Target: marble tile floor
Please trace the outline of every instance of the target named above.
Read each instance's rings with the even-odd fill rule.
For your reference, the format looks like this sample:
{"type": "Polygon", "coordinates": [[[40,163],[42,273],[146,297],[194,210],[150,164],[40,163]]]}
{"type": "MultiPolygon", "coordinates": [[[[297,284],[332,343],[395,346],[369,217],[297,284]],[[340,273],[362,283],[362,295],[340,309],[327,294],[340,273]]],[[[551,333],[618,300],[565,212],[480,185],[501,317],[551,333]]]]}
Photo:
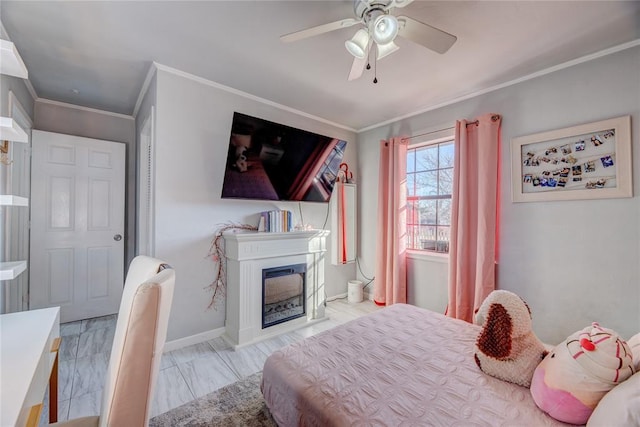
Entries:
{"type": "MultiPolygon", "coordinates": [[[[163,413],[261,370],[267,357],[274,351],[282,347],[372,312],[380,308],[370,301],[350,305],[344,298],[327,303],[326,310],[328,320],[242,348],[235,351],[220,337],[202,343],[163,353],[160,370],[157,380],[151,416],[163,413]]],[[[62,339],[59,362],[58,421],[99,414],[103,388],[116,322],[116,315],[73,322],[60,325],[62,339]]],[[[46,396],[40,426],[47,425],[48,417],[48,398],[46,396]]]]}

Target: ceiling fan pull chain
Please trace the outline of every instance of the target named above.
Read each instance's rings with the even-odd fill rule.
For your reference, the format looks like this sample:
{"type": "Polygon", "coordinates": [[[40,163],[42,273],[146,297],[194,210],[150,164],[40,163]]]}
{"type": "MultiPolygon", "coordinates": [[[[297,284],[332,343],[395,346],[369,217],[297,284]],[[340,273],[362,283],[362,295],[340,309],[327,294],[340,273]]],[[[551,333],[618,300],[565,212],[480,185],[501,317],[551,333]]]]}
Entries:
{"type": "MultiPolygon", "coordinates": [[[[376,84],[378,83],[377,74],[377,52],[376,52],[376,56],[374,56],[374,76],[373,83],[376,84]]],[[[377,50],[377,44],[376,46],[376,50],[377,50]]]]}

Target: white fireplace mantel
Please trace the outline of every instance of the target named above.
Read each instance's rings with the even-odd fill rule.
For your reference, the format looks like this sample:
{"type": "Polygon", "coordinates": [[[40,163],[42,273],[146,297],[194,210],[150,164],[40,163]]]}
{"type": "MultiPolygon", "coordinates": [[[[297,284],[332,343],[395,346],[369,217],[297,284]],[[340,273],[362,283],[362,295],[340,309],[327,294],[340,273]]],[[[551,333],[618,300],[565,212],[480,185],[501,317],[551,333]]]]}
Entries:
{"type": "Polygon", "coordinates": [[[237,348],[283,333],[296,329],[325,318],[324,309],[324,265],[326,253],[326,238],[329,234],[329,230],[308,230],[282,233],[248,232],[224,232],[226,265],[226,307],[225,338],[237,348]],[[306,316],[262,329],[262,270],[281,266],[306,263],[306,316]]]}

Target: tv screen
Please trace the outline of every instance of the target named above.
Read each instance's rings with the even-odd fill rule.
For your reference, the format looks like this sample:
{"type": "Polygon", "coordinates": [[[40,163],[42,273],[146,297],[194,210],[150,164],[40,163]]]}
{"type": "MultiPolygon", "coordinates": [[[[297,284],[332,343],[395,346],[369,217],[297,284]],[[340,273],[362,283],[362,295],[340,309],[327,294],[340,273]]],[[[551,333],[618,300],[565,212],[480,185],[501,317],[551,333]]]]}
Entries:
{"type": "Polygon", "coordinates": [[[328,202],[330,198],[346,145],[346,141],[317,134],[235,112],[233,117],[224,180],[222,188],[222,198],[295,201],[328,202]]]}

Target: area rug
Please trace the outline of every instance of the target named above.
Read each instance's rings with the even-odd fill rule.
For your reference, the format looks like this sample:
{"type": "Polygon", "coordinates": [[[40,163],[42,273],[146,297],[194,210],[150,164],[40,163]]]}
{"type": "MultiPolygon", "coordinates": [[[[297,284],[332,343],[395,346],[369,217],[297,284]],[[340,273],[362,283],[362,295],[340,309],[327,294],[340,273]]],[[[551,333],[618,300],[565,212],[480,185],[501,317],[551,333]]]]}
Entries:
{"type": "Polygon", "coordinates": [[[264,402],[260,387],[262,372],[258,372],[242,380],[224,387],[214,392],[150,419],[149,427],[200,426],[241,427],[277,427],[269,411],[264,402]]]}

